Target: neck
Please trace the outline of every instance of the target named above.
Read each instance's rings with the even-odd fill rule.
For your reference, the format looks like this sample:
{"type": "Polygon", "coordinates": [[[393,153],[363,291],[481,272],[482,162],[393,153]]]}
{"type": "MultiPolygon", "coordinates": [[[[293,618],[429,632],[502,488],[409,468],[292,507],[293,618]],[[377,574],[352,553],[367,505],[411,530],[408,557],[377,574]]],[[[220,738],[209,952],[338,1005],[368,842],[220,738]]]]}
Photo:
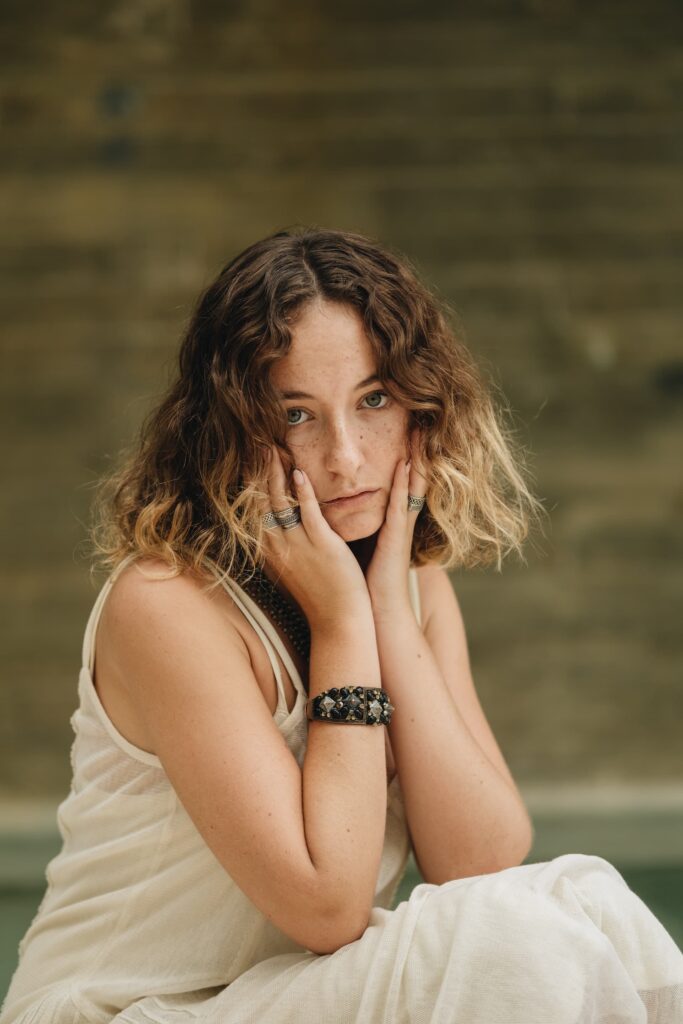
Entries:
{"type": "Polygon", "coordinates": [[[356,558],[364,574],[365,575],[376,546],[377,539],[379,531],[377,531],[370,536],[347,542],[348,546],[356,558]]]}

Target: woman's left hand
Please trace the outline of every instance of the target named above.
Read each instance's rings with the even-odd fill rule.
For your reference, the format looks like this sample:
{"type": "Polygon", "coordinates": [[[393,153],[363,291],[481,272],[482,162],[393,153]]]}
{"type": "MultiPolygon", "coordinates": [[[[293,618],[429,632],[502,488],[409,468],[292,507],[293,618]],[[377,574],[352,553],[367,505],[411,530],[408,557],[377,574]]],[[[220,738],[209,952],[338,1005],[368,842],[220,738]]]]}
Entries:
{"type": "Polygon", "coordinates": [[[427,487],[427,475],[420,459],[418,444],[419,428],[411,430],[409,445],[411,462],[409,472],[405,471],[405,460],[401,458],[395,468],[391,492],[383,524],[379,532],[374,551],[366,572],[366,581],[375,617],[388,617],[411,606],[408,588],[408,574],[414,529],[419,511],[408,509],[408,495],[424,497],[427,487]]]}

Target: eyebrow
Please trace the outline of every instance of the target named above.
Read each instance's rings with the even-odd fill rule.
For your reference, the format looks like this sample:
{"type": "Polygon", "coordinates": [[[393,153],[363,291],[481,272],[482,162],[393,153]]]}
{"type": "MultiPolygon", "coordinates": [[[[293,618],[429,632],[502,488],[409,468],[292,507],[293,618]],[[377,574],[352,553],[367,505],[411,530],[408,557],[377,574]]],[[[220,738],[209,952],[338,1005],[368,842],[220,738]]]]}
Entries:
{"type": "MultiPolygon", "coordinates": [[[[285,399],[315,399],[315,396],[301,391],[281,391],[280,396],[285,399]]],[[[380,378],[377,374],[372,374],[361,381],[355,386],[354,390],[358,390],[363,387],[375,381],[382,383],[380,378]]]]}

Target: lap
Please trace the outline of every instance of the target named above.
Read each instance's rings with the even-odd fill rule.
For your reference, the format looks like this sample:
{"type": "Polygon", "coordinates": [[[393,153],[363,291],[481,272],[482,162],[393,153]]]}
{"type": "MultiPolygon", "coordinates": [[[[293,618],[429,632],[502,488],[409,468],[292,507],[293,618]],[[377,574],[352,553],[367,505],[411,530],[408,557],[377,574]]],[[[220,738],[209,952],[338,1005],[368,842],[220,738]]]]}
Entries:
{"type": "Polygon", "coordinates": [[[505,1024],[596,1024],[616,1020],[627,1024],[673,1023],[671,1012],[683,1012],[683,956],[661,924],[608,861],[590,855],[566,854],[553,860],[435,885],[422,882],[394,911],[375,907],[364,935],[331,954],[286,953],[259,962],[225,988],[182,1004],[169,997],[140,1002],[115,1018],[118,1024],[184,1024],[185,1019],[210,1024],[291,1024],[322,1019],[327,1024],[505,1024]],[[645,1004],[655,1008],[648,1017],[645,1004]]]}

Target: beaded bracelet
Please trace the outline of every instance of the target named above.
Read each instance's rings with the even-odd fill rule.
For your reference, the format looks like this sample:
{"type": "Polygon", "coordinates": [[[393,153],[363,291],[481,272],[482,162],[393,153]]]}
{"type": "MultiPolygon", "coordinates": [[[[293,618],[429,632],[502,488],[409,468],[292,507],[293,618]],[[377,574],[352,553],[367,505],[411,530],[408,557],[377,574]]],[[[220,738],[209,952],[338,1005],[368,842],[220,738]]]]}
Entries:
{"type": "Polygon", "coordinates": [[[367,725],[382,725],[390,722],[394,707],[389,700],[388,694],[382,688],[369,688],[361,686],[328,689],[306,702],[306,713],[309,720],[367,725]]]}

